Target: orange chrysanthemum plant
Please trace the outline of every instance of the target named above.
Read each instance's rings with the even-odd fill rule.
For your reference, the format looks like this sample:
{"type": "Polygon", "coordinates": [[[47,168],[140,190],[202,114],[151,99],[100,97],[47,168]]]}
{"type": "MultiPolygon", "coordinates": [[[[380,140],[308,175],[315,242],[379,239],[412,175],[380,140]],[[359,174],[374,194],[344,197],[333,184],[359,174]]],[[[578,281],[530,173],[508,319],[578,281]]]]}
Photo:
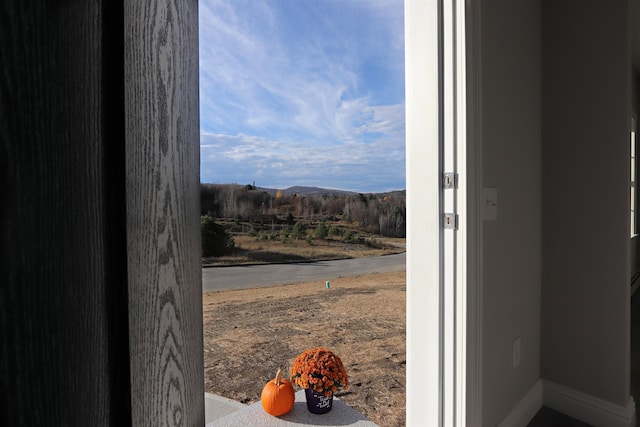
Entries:
{"type": "Polygon", "coordinates": [[[303,351],[295,360],[291,369],[291,381],[301,387],[310,389],[319,394],[330,396],[339,389],[348,389],[348,377],[343,365],[341,359],[330,350],[322,347],[318,347],[303,351]]]}

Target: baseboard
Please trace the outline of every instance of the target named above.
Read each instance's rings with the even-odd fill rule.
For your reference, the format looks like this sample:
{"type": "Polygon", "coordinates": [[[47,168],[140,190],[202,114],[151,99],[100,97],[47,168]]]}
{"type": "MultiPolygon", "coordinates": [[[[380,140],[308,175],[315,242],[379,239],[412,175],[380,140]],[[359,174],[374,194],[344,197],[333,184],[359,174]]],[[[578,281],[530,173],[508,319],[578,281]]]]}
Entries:
{"type": "Polygon", "coordinates": [[[547,380],[542,380],[543,405],[550,408],[597,427],[635,427],[636,413],[633,397],[630,397],[626,407],[618,405],[547,380]]]}
{"type": "Polygon", "coordinates": [[[535,384],[518,403],[513,409],[498,425],[498,427],[522,427],[527,425],[543,405],[543,385],[542,380],[538,380],[535,384]]]}

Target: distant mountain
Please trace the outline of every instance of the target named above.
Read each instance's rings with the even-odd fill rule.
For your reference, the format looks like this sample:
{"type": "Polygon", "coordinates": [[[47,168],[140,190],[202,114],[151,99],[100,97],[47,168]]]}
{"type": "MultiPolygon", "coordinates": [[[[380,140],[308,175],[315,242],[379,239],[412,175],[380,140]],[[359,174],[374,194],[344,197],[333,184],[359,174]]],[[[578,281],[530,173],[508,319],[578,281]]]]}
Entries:
{"type": "Polygon", "coordinates": [[[353,195],[358,193],[350,191],[320,188],[321,187],[299,186],[294,186],[281,190],[283,194],[295,194],[308,196],[311,195],[322,195],[326,194],[333,195],[331,194],[342,195],[353,195]]]}
{"type": "MultiPolygon", "coordinates": [[[[352,191],[332,189],[308,186],[293,186],[285,189],[274,189],[270,188],[256,187],[256,190],[260,191],[264,191],[270,194],[275,195],[279,190],[283,194],[294,194],[304,196],[327,195],[343,195],[347,196],[359,194],[358,192],[352,191]]],[[[396,190],[392,191],[378,193],[373,194],[403,197],[406,195],[406,190],[396,190]]],[[[363,194],[370,194],[368,192],[363,194]]]]}
{"type": "Polygon", "coordinates": [[[406,197],[406,190],[393,190],[395,191],[391,191],[380,193],[375,193],[381,195],[393,197],[406,197]]]}
{"type": "MultiPolygon", "coordinates": [[[[267,194],[274,195],[279,191],[283,194],[288,195],[296,194],[302,196],[331,195],[348,196],[360,194],[359,192],[353,191],[333,189],[309,186],[294,186],[283,189],[270,188],[264,187],[253,186],[249,184],[245,185],[240,185],[236,183],[222,184],[214,184],[200,183],[204,186],[210,185],[223,186],[227,185],[232,186],[246,187],[261,192],[266,192],[267,194]]],[[[393,190],[395,191],[381,192],[374,192],[373,194],[384,196],[405,197],[406,195],[406,190],[393,190]]],[[[369,194],[372,192],[365,192],[364,194],[369,194]]]]}
{"type": "Polygon", "coordinates": [[[324,195],[353,195],[358,193],[351,191],[321,188],[320,187],[302,186],[294,186],[284,189],[277,189],[260,187],[256,187],[256,191],[263,191],[269,194],[274,195],[279,191],[283,194],[287,195],[294,194],[303,196],[324,195]]]}

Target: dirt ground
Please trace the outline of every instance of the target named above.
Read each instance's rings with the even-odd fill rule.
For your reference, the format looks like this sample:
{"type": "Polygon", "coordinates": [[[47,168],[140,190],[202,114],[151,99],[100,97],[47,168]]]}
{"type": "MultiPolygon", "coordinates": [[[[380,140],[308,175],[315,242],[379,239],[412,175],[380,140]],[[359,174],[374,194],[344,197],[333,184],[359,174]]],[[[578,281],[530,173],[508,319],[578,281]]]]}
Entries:
{"type": "Polygon", "coordinates": [[[405,393],[406,349],[405,330],[406,276],[404,271],[333,279],[328,290],[324,281],[255,289],[207,293],[203,295],[205,391],[248,404],[259,401],[263,386],[274,377],[278,367],[288,374],[296,356],[306,349],[321,346],[330,348],[341,358],[349,377],[349,389],[337,393],[337,397],[382,427],[405,425],[405,393]]]}

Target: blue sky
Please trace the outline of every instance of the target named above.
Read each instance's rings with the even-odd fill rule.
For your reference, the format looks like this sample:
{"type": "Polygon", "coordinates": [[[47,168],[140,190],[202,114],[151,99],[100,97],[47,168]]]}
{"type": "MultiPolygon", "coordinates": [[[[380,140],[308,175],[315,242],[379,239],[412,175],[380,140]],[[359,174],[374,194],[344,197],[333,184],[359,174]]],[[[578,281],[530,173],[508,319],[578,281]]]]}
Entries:
{"type": "Polygon", "coordinates": [[[255,184],[260,187],[279,188],[302,185],[366,192],[380,192],[405,188],[404,39],[402,0],[200,0],[200,74],[201,182],[255,184]]]}

